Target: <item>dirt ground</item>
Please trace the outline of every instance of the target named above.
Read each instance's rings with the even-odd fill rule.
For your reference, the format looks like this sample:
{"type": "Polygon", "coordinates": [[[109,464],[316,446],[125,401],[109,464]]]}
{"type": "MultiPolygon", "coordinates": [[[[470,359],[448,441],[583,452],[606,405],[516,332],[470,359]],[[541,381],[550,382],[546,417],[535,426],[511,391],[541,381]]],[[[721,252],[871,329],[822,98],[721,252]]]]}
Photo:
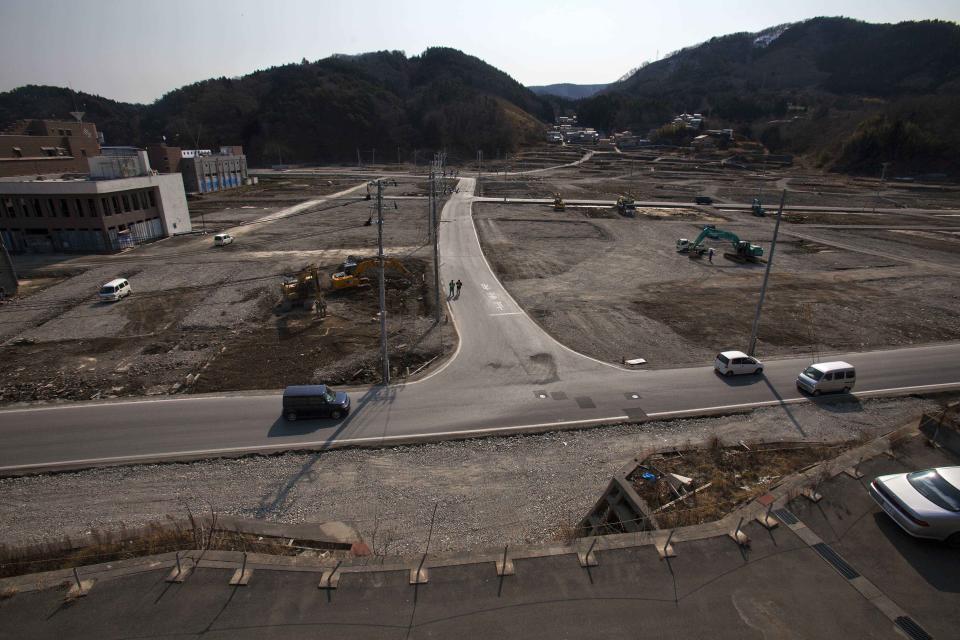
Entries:
{"type": "MultiPolygon", "coordinates": [[[[343,292],[328,292],[328,316],[322,320],[303,308],[284,313],[278,310],[281,276],[317,263],[324,283],[348,255],[373,256],[376,252],[376,227],[364,224],[373,213],[371,201],[364,200],[365,188],[285,217],[268,219],[283,213],[283,208],[364,183],[355,177],[261,180],[260,184],[189,204],[196,223],[202,215],[210,233],[231,229],[236,242],[216,249],[209,234],[174,237],[111,256],[13,256],[18,270],[30,279],[26,294],[0,307],[0,403],[40,400],[70,400],[189,392],[278,388],[291,383],[324,382],[335,384],[371,382],[377,377],[376,355],[379,336],[375,273],[369,286],[343,292]],[[94,297],[100,283],[121,276],[130,280],[133,294],[119,303],[101,303],[94,297]]],[[[410,177],[387,189],[385,210],[384,241],[387,255],[400,258],[410,274],[387,274],[388,329],[394,375],[401,376],[456,346],[451,327],[433,324],[432,252],[428,240],[426,182],[410,177]]]]}
{"type": "MultiPolygon", "coordinates": [[[[485,253],[513,296],[554,337],[577,351],[611,362],[642,356],[652,368],[705,364],[720,350],[746,348],[766,264],[739,264],[722,258],[730,243],[706,241],[718,251],[714,261],[691,259],[675,250],[677,238],[695,238],[706,223],[714,225],[762,247],[769,257],[775,216],[759,217],[725,206],[640,209],[636,218],[621,217],[613,207],[568,206],[565,212],[554,212],[551,205],[485,202],[474,205],[474,215],[485,253]]],[[[898,191],[898,203],[909,208],[895,213],[797,212],[783,216],[759,337],[759,356],[814,355],[834,351],[863,350],[960,340],[960,297],[954,284],[960,265],[960,218],[908,209],[946,204],[960,208],[960,192],[946,187],[928,192],[919,189],[898,191]]],[[[487,195],[546,198],[558,190],[566,199],[614,198],[631,176],[599,177],[627,161],[611,154],[595,156],[581,168],[487,180],[487,195]]],[[[666,179],[651,177],[662,172],[656,168],[632,194],[644,200],[658,195],[683,201],[699,194],[737,193],[740,203],[750,203],[752,187],[716,170],[691,167],[666,179]]],[[[870,206],[874,185],[831,175],[791,177],[803,169],[772,169],[762,179],[773,184],[835,184],[852,194],[852,206],[870,206]]],[[[818,205],[845,203],[824,187],[818,205]]]]}

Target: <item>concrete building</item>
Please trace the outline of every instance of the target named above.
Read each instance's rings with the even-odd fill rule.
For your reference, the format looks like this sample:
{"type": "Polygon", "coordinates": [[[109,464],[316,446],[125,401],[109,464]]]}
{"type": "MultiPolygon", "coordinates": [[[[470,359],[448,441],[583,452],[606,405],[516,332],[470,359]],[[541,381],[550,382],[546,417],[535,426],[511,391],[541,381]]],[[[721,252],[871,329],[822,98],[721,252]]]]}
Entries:
{"type": "Polygon", "coordinates": [[[248,177],[247,162],[241,145],[221,146],[218,153],[208,149],[182,149],[178,147],[169,147],[165,144],[154,144],[147,147],[150,162],[161,172],[181,172],[186,191],[192,193],[208,193],[241,186],[248,177]]]}
{"type": "Polygon", "coordinates": [[[87,159],[100,154],[101,135],[97,131],[95,124],[66,121],[34,119],[18,121],[0,133],[0,177],[57,173],[87,173],[87,159]]]}
{"type": "Polygon", "coordinates": [[[173,235],[188,233],[192,229],[181,176],[174,174],[158,175],[150,169],[145,152],[127,147],[125,152],[114,151],[109,155],[89,159],[91,177],[45,176],[0,179],[0,236],[10,252],[110,252],[173,235]],[[140,173],[131,176],[133,166],[141,166],[140,173]]]}

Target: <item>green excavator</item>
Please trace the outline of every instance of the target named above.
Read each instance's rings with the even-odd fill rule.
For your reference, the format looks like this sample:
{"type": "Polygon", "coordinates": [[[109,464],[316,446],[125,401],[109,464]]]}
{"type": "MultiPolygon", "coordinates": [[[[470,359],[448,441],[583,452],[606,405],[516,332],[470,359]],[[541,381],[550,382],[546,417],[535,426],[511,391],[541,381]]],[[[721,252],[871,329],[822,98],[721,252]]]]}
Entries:
{"type": "Polygon", "coordinates": [[[702,244],[705,239],[726,240],[732,244],[734,251],[724,253],[725,258],[738,262],[760,262],[763,255],[763,248],[741,239],[734,233],[719,229],[714,225],[705,225],[696,239],[692,241],[686,238],[681,238],[676,241],[677,252],[688,253],[690,258],[700,258],[708,251],[707,247],[702,244]]]}

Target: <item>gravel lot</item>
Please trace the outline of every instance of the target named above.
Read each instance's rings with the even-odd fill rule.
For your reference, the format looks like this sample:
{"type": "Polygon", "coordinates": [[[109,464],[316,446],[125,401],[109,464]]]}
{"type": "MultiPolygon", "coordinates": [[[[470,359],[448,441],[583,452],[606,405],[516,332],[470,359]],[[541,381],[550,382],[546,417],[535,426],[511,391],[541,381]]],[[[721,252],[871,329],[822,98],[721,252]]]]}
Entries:
{"type": "MultiPolygon", "coordinates": [[[[561,539],[598,498],[612,474],[641,449],[652,446],[681,446],[719,436],[724,442],[802,440],[791,418],[780,408],[765,408],[747,414],[716,418],[691,419],[503,438],[494,438],[375,450],[348,450],[190,463],[120,467],[52,475],[0,480],[0,540],[12,545],[127,526],[137,526],[193,510],[292,523],[340,520],[353,524],[378,553],[407,553],[422,550],[435,502],[439,504],[432,550],[453,550],[561,539]]],[[[922,410],[936,407],[935,401],[908,398],[794,405],[789,410],[810,441],[831,441],[887,432],[916,418],[922,410]]]]}

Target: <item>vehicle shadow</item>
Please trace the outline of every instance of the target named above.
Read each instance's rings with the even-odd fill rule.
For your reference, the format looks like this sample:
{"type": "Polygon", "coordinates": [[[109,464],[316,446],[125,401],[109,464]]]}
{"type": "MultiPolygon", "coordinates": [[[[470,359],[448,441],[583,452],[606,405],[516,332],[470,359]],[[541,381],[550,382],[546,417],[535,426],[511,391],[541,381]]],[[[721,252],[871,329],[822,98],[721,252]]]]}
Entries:
{"type": "Polygon", "coordinates": [[[942,542],[915,538],[906,533],[899,527],[882,510],[874,514],[875,524],[900,554],[927,583],[940,592],[960,593],[960,551],[951,548],[942,542]]]}
{"type": "Polygon", "coordinates": [[[857,413],[863,411],[863,404],[861,400],[855,396],[848,393],[837,393],[818,396],[812,396],[804,394],[810,401],[818,407],[830,412],[839,414],[848,413],[857,413]]]}
{"type": "Polygon", "coordinates": [[[766,382],[766,379],[763,373],[757,374],[752,374],[725,376],[718,373],[714,370],[714,374],[728,386],[731,387],[745,387],[760,383],[766,382]]]}

